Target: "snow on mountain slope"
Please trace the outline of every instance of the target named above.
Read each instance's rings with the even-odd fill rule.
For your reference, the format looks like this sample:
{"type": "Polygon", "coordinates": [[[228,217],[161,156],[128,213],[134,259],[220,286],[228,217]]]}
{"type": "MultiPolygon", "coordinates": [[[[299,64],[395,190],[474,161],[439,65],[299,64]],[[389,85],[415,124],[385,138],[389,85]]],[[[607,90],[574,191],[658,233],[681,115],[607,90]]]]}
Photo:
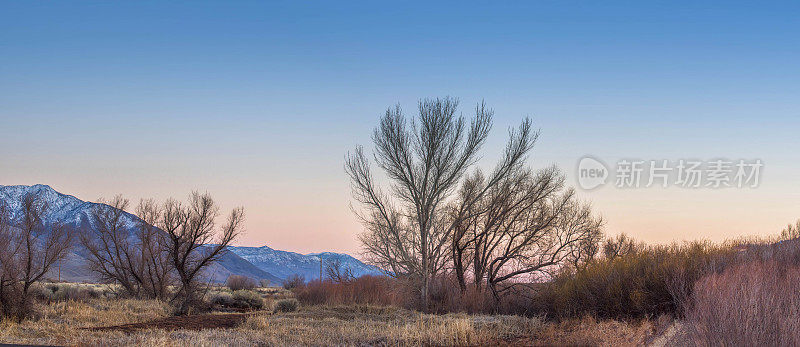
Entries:
{"type": "Polygon", "coordinates": [[[334,259],[339,259],[343,269],[350,268],[355,276],[372,275],[379,275],[383,273],[376,267],[368,265],[349,255],[331,252],[317,253],[313,253],[305,255],[299,253],[277,250],[271,248],[267,246],[257,247],[239,247],[231,246],[230,250],[241,257],[263,270],[285,279],[294,274],[298,274],[304,276],[306,280],[318,279],[320,276],[320,258],[325,262],[334,259]]]}
{"type": "MultiPolygon", "coordinates": [[[[11,225],[18,225],[22,217],[22,211],[21,200],[23,196],[30,193],[39,195],[47,204],[47,209],[42,217],[44,226],[51,226],[58,222],[79,230],[95,227],[92,217],[92,210],[97,203],[83,201],[73,196],[60,193],[49,186],[39,184],[31,186],[18,185],[14,186],[6,186],[0,185],[0,204],[7,206],[11,214],[11,225]]],[[[262,270],[231,252],[227,252],[218,263],[212,265],[206,272],[208,278],[215,282],[224,282],[228,276],[234,274],[243,275],[257,279],[266,279],[275,284],[279,284],[282,279],[262,270]]],[[[95,280],[91,273],[87,270],[85,261],[86,253],[80,246],[75,246],[73,251],[61,265],[62,280],[70,281],[87,282],[95,280]]],[[[123,219],[125,227],[129,233],[133,233],[141,220],[133,214],[126,213],[123,219]]]]}

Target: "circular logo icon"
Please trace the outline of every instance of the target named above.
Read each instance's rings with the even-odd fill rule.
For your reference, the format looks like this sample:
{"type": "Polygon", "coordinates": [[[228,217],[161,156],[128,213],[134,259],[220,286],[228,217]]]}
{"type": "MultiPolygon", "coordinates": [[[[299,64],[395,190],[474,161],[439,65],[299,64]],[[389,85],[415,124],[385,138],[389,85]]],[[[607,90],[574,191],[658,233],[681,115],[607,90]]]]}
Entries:
{"type": "Polygon", "coordinates": [[[581,159],[578,164],[577,173],[577,180],[580,187],[585,190],[590,190],[598,187],[606,183],[606,179],[609,177],[609,171],[605,165],[597,159],[588,156],[581,159]]]}

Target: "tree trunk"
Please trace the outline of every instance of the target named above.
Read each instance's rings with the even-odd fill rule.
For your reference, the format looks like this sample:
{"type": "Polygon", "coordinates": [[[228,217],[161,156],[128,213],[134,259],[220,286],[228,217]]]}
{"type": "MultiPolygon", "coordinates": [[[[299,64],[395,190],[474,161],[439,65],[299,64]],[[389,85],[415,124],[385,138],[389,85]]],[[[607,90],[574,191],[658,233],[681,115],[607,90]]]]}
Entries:
{"type": "Polygon", "coordinates": [[[452,247],[452,254],[454,267],[457,280],[462,294],[466,292],[466,283],[464,271],[463,260],[463,253],[461,249],[457,246],[457,242],[454,241],[452,247]]]}

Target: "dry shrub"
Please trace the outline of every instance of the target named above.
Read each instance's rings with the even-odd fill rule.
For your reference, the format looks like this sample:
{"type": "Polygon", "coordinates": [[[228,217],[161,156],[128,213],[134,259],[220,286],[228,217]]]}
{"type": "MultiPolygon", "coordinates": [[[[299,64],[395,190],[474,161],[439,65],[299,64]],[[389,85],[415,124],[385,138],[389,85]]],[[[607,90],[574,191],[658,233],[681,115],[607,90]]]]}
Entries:
{"type": "Polygon", "coordinates": [[[536,345],[559,346],[643,346],[652,335],[653,325],[649,320],[639,320],[630,322],[611,320],[598,320],[592,317],[584,317],[580,319],[571,319],[556,323],[547,324],[537,337],[536,345]]]}
{"type": "Polygon", "coordinates": [[[235,307],[246,309],[262,309],[264,306],[264,301],[260,294],[256,292],[248,290],[238,290],[233,292],[232,297],[235,307]]]}
{"type": "MultiPolygon", "coordinates": [[[[402,278],[395,278],[384,276],[374,276],[366,275],[346,282],[324,281],[314,280],[305,285],[293,288],[295,295],[304,305],[364,305],[395,306],[410,309],[419,309],[421,305],[419,293],[413,282],[402,278]]],[[[528,308],[513,307],[509,305],[497,306],[487,289],[480,292],[470,286],[463,294],[453,276],[442,275],[432,279],[430,287],[430,300],[427,312],[436,313],[464,312],[469,313],[517,313],[528,308]]],[[[521,302],[530,303],[510,294],[502,303],[509,302],[519,306],[521,302]]]]}
{"type": "Polygon", "coordinates": [[[387,277],[366,275],[347,282],[338,283],[328,280],[323,281],[315,280],[301,286],[297,286],[293,290],[298,299],[304,304],[309,305],[325,304],[330,305],[362,304],[377,305],[390,305],[403,306],[402,294],[398,285],[400,281],[387,277]]]}
{"type": "Polygon", "coordinates": [[[215,293],[210,297],[210,303],[217,306],[225,308],[231,308],[247,310],[254,310],[263,309],[265,306],[265,302],[261,295],[257,292],[249,290],[237,290],[232,293],[221,292],[215,293]]]}
{"type": "Polygon", "coordinates": [[[276,302],[274,308],[274,312],[292,312],[297,311],[300,305],[297,299],[284,299],[276,302]]]}
{"type": "MultiPolygon", "coordinates": [[[[498,308],[488,289],[480,291],[473,286],[467,286],[466,291],[462,292],[454,275],[448,274],[444,274],[432,279],[430,291],[431,295],[429,305],[429,311],[436,313],[461,312],[472,313],[496,313],[498,308]]],[[[513,301],[513,295],[510,295],[502,302],[513,301]]],[[[501,312],[504,313],[513,313],[509,309],[501,312]]],[[[418,307],[419,303],[415,303],[413,307],[418,307]]],[[[414,296],[415,299],[419,296],[414,296]]]]}
{"type": "Polygon", "coordinates": [[[735,251],[730,248],[717,246],[703,242],[695,242],[682,245],[660,246],[651,246],[634,253],[610,259],[602,259],[589,264],[583,269],[574,274],[566,274],[558,277],[552,282],[542,286],[531,310],[545,313],[550,317],[561,319],[579,317],[589,315],[601,318],[625,319],[650,317],[665,314],[679,315],[681,308],[689,297],[693,283],[706,274],[721,271],[734,260],[735,251]]]}
{"type": "Polygon", "coordinates": [[[234,304],[233,295],[229,293],[223,292],[219,292],[211,295],[209,300],[211,304],[216,305],[222,307],[233,307],[234,304]]]}
{"type": "Polygon", "coordinates": [[[733,267],[720,274],[712,274],[698,281],[692,296],[691,307],[687,314],[689,336],[697,345],[710,346],[729,346],[738,345],[761,346],[779,346],[800,345],[800,267],[783,264],[773,261],[754,261],[749,263],[733,267]]]}
{"type": "Polygon", "coordinates": [[[239,275],[230,275],[226,281],[226,285],[229,289],[233,291],[242,290],[250,290],[254,289],[257,285],[256,281],[250,277],[239,275]]]}
{"type": "Polygon", "coordinates": [[[293,274],[286,279],[283,284],[284,289],[290,290],[304,286],[306,283],[304,276],[297,274],[293,274]]]}
{"type": "Polygon", "coordinates": [[[109,288],[100,286],[63,283],[48,283],[46,284],[38,284],[35,288],[35,296],[40,300],[49,302],[70,301],[85,301],[96,298],[112,296],[109,288]]]}

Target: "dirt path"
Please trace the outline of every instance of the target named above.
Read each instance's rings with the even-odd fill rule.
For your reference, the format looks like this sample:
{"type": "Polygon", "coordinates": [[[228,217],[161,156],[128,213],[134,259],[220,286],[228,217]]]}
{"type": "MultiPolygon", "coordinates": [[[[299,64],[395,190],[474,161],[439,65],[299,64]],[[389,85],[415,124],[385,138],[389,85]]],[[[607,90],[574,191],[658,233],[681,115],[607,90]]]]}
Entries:
{"type": "Polygon", "coordinates": [[[242,323],[245,319],[251,315],[250,313],[229,313],[227,314],[210,314],[170,317],[155,320],[146,322],[102,327],[85,328],[86,330],[99,331],[116,331],[131,332],[139,330],[154,329],[176,330],[176,329],[199,330],[217,328],[232,328],[237,326],[242,323]]]}
{"type": "Polygon", "coordinates": [[[655,347],[660,347],[672,345],[676,344],[673,340],[680,333],[683,328],[683,323],[675,321],[662,335],[655,338],[649,345],[655,347]]]}

